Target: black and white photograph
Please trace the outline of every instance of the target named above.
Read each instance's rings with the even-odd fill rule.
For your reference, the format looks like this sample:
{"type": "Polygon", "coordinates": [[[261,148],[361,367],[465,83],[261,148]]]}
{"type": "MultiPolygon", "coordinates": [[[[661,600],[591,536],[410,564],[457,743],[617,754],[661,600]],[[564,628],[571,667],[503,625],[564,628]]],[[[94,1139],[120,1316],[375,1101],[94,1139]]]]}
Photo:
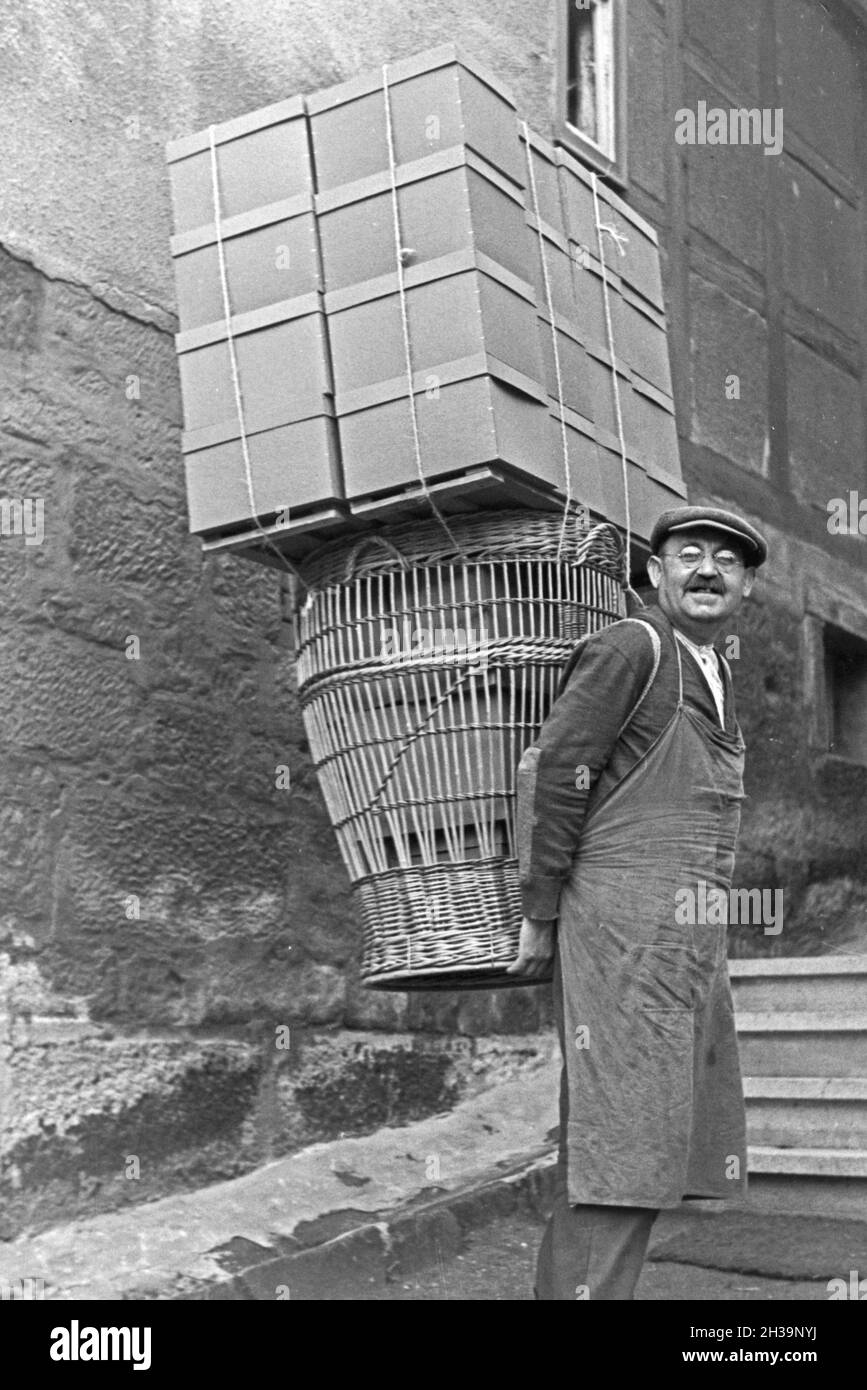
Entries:
{"type": "Polygon", "coordinates": [[[286,1339],[297,1301],[572,1301],[580,1339],[614,1335],[642,1366],[639,1329],[655,1328],[663,1368],[717,1362],[829,1365],[856,1323],[815,1305],[867,1299],[867,1],[857,0],[174,0],[0,0],[0,1298],[22,1331],[24,1364],[50,1375],[200,1370],[189,1348],[172,1361],[161,1329],[241,1327],[241,1303],[290,1304],[255,1319],[266,1338],[286,1339]]]}

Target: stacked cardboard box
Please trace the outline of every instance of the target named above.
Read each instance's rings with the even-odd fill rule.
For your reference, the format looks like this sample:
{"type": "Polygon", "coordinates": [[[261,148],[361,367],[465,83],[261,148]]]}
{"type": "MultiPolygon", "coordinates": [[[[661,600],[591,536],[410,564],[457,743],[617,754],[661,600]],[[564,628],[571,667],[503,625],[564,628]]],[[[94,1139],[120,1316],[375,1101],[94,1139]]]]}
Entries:
{"type": "Polygon", "coordinates": [[[321,231],[337,415],[347,496],[356,511],[419,486],[419,474],[431,481],[493,463],[550,488],[561,482],[539,440],[544,434],[545,403],[533,288],[527,278],[530,250],[515,106],[497,80],[448,47],[389,67],[384,90],[382,74],[347,83],[308,99],[310,127],[319,188],[315,202],[321,231]],[[397,230],[402,246],[403,296],[398,276],[397,230]],[[393,132],[393,165],[389,158],[388,115],[393,132]],[[412,373],[412,401],[407,371],[407,336],[412,373]]]}
{"type": "Polygon", "coordinates": [[[170,145],[169,154],[176,232],[172,239],[180,331],[176,339],[185,419],[183,443],[191,531],[204,533],[279,513],[287,506],[315,506],[329,516],[329,507],[343,496],[338,453],[306,116],[301,97],[216,127],[213,142],[208,131],[170,145]],[[251,468],[249,485],[243,451],[246,443],[251,468]]]}
{"type": "Polygon", "coordinates": [[[605,280],[615,353],[620,412],[626,449],[632,520],[641,534],[668,492],[671,501],[684,495],[680,474],[657,239],[654,231],[611,191],[597,181],[597,202],[603,242],[600,250],[592,175],[574,158],[530,132],[521,131],[527,169],[529,220],[535,243],[535,284],[552,430],[562,454],[564,413],[571,478],[577,494],[594,510],[623,525],[626,516],[620,438],[605,302],[605,280]]]}
{"type": "MultiPolygon", "coordinates": [[[[177,341],[185,415],[184,447],[191,529],[206,536],[249,537],[263,521],[275,535],[406,509],[427,487],[457,489],[489,506],[492,483],[501,502],[557,502],[570,482],[572,495],[603,517],[624,519],[620,457],[590,177],[576,161],[523,130],[512,99],[496,79],[447,45],[310,97],[293,99],[168,146],[177,234],[173,238],[180,330],[177,341]]],[[[605,247],[629,467],[636,486],[635,530],[646,533],[656,512],[681,494],[657,246],[654,234],[621,200],[600,188],[605,221],[619,234],[605,247]]]]}

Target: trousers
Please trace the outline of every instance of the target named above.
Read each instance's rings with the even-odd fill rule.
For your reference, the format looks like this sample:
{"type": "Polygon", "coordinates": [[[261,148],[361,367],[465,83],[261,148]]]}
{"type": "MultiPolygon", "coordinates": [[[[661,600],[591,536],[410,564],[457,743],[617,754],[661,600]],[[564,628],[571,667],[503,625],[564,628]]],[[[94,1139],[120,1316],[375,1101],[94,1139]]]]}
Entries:
{"type": "Polygon", "coordinates": [[[564,1171],[558,1179],[553,1210],[543,1237],[537,1261],[535,1297],[539,1301],[612,1300],[631,1300],[641,1272],[652,1227],[658,1212],[652,1209],[594,1205],[569,1205],[564,1171]]]}
{"type": "Polygon", "coordinates": [[[534,1296],[539,1301],[612,1300],[632,1300],[644,1261],[652,1228],[659,1209],[609,1205],[569,1204],[567,1188],[567,1155],[566,1151],[569,1096],[566,1067],[561,974],[558,961],[554,976],[554,1012],[563,1060],[561,1072],[559,1111],[560,1129],[553,1209],[544,1233],[538,1256],[534,1296]]]}

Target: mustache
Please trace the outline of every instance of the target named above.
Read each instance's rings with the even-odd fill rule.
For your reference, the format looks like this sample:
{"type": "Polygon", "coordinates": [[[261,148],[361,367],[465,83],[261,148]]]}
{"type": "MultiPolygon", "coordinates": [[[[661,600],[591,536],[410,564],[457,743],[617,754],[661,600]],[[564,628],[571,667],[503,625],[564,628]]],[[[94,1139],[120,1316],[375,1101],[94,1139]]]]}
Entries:
{"type": "Polygon", "coordinates": [[[714,579],[712,580],[693,580],[687,587],[687,592],[700,591],[709,591],[721,594],[725,592],[724,587],[719,580],[714,579]]]}

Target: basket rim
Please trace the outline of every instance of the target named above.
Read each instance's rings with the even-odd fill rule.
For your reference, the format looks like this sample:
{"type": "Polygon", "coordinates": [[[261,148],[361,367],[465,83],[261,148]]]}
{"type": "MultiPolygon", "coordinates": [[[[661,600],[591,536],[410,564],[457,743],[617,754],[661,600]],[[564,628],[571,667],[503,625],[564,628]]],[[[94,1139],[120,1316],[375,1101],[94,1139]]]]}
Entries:
{"type": "Polygon", "coordinates": [[[476,513],[448,518],[453,542],[436,521],[395,522],[362,536],[327,541],[299,563],[299,574],[307,591],[316,591],[367,576],[408,569],[512,562],[535,559],[596,568],[623,585],[625,580],[625,548],[619,529],[609,521],[587,526],[580,511],[566,516],[566,526],[560,514],[526,509],[476,513]]]}
{"type": "Polygon", "coordinates": [[[491,965],[430,966],[414,971],[406,969],[386,971],[374,974],[361,974],[362,984],[365,988],[399,987],[402,983],[414,989],[453,990],[463,990],[475,988],[504,988],[550,984],[553,979],[553,969],[538,977],[529,978],[518,976],[506,976],[505,966],[491,965]],[[431,978],[436,976],[436,984],[431,978]]]}

